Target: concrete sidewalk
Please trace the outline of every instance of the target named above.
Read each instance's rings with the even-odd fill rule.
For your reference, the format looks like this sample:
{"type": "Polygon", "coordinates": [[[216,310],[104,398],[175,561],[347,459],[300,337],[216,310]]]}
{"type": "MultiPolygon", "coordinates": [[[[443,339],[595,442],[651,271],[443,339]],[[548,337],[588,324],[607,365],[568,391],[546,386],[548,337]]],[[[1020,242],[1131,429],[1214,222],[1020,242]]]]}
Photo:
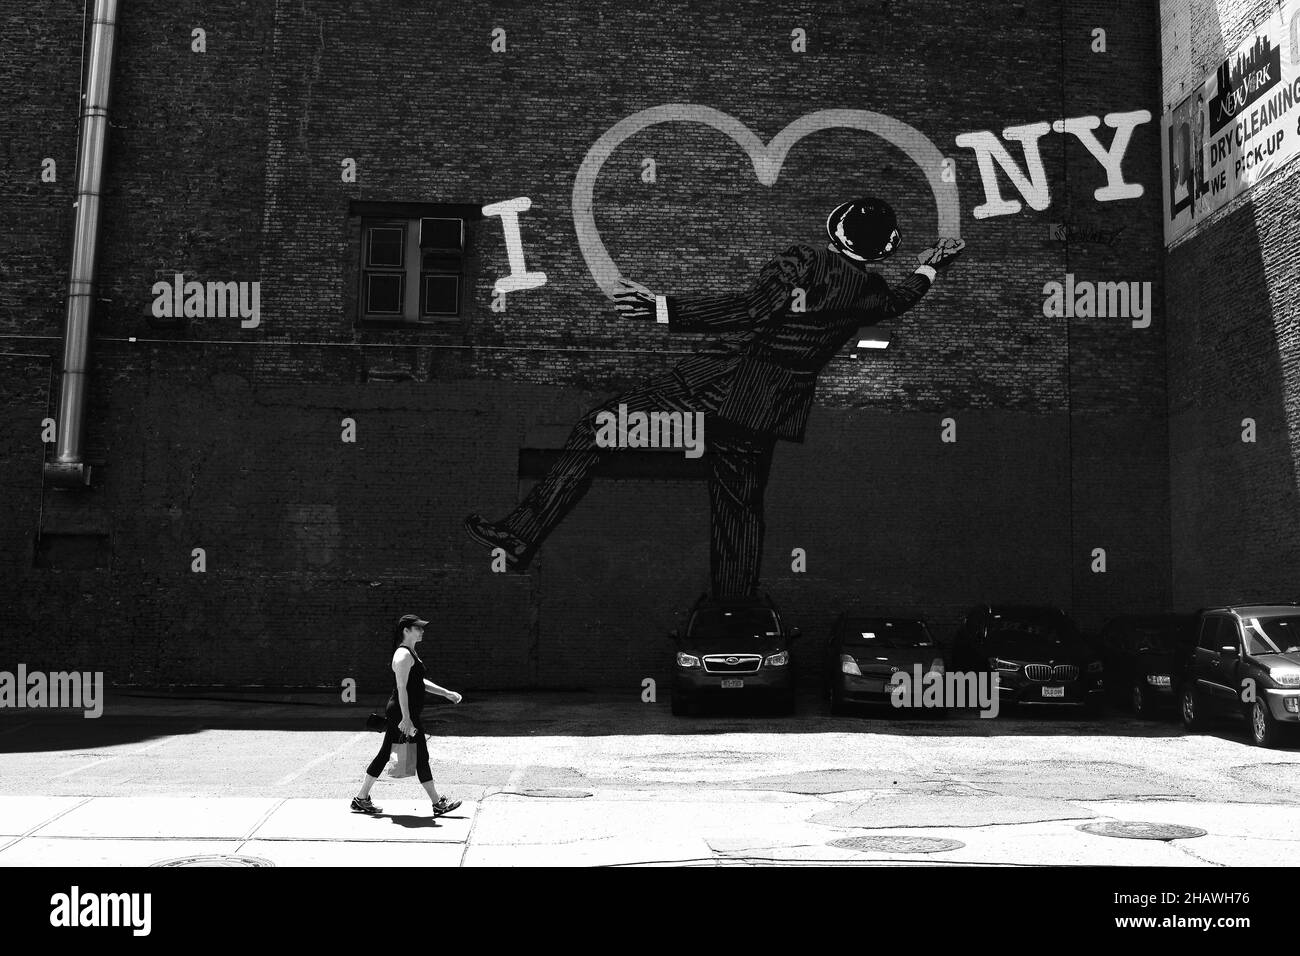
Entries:
{"type": "MultiPolygon", "coordinates": [[[[889,819],[903,811],[877,794],[836,793],[833,800],[754,792],[701,791],[691,795],[627,791],[597,792],[557,790],[526,793],[495,792],[434,821],[424,800],[384,800],[379,818],[350,813],[344,800],[224,797],[0,797],[0,866],[146,866],[189,857],[232,857],[202,865],[235,865],[264,861],[276,866],[503,866],[853,864],[1026,865],[1292,865],[1300,856],[1300,808],[1113,801],[1065,806],[1061,819],[990,825],[874,828],[870,818],[889,819]],[[1080,823],[1120,820],[1196,825],[1209,830],[1206,836],[1175,841],[1107,838],[1078,830],[1080,823]]],[[[912,806],[906,815],[922,819],[927,808],[912,806]]]]}
{"type": "Polygon", "coordinates": [[[1251,748],[1236,724],[1190,735],[1172,721],[954,717],[945,721],[900,719],[892,715],[830,716],[809,699],[791,719],[724,713],[689,719],[673,718],[666,703],[644,704],[636,694],[486,694],[429,712],[431,767],[439,790],[465,804],[437,822],[416,782],[382,780],[373,793],[383,817],[351,814],[347,804],[381,738],[360,728],[368,708],[321,695],[261,692],[120,697],[100,720],[50,710],[0,713],[0,866],[145,866],[186,857],[215,857],[219,866],[257,858],[277,866],[392,865],[422,866],[875,864],[1006,865],[1293,865],[1300,857],[1300,750],[1251,748]],[[1118,839],[1078,829],[1110,820],[1200,828],[1168,839],[1118,839]]]}

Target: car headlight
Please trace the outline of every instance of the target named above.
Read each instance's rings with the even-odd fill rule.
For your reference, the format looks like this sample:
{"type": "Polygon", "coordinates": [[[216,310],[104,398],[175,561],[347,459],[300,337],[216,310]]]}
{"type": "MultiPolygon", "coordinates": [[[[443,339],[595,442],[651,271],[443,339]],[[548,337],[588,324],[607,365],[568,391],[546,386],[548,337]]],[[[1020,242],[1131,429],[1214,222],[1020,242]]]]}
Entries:
{"type": "Polygon", "coordinates": [[[857,676],[862,676],[860,669],[855,659],[850,655],[845,654],[840,656],[840,668],[842,673],[857,676]]]}
{"type": "Polygon", "coordinates": [[[789,657],[787,652],[783,651],[765,658],[765,664],[769,666],[784,666],[788,664],[789,657]]]}
{"type": "Polygon", "coordinates": [[[1171,676],[1164,674],[1148,674],[1145,681],[1150,685],[1158,687],[1171,687],[1171,676]]]}
{"type": "Polygon", "coordinates": [[[1281,687],[1300,687],[1300,671],[1282,670],[1284,671],[1270,671],[1270,678],[1281,687]]]}
{"type": "Polygon", "coordinates": [[[1101,674],[1103,670],[1103,665],[1101,661],[1092,661],[1087,666],[1087,673],[1092,674],[1101,674]]]}
{"type": "Polygon", "coordinates": [[[1015,662],[1009,661],[994,657],[989,657],[989,667],[994,670],[1002,672],[1018,672],[1021,665],[1015,662]]]}
{"type": "Polygon", "coordinates": [[[677,665],[684,668],[700,667],[700,659],[696,656],[688,654],[679,651],[676,656],[677,665]]]}

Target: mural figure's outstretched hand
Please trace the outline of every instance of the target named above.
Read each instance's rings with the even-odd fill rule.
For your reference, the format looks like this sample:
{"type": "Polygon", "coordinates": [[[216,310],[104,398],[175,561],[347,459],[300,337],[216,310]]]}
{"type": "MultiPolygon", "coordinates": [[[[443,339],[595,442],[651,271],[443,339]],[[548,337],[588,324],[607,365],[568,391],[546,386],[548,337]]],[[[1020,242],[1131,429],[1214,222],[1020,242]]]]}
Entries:
{"type": "Polygon", "coordinates": [[[934,268],[943,268],[950,264],[965,248],[964,240],[953,238],[940,238],[936,244],[921,252],[918,257],[920,264],[930,266],[934,268]]]}
{"type": "Polygon", "coordinates": [[[615,307],[622,318],[655,320],[656,316],[656,302],[654,293],[640,283],[620,277],[617,284],[617,290],[614,295],[615,307]]]}

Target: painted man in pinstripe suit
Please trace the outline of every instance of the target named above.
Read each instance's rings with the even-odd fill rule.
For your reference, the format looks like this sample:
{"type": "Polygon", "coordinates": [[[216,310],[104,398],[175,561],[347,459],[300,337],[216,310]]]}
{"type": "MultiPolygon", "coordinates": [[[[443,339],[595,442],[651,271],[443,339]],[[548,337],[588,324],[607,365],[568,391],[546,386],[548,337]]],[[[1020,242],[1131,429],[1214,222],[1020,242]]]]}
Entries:
{"type": "Polygon", "coordinates": [[[941,269],[963,250],[962,240],[944,239],[920,255],[922,263],[909,279],[892,288],[864,264],[888,258],[898,248],[899,234],[893,210],[882,199],[866,198],[841,204],[827,217],[828,246],[793,245],[764,266],[753,285],[743,292],[658,297],[637,283],[622,279],[615,306],[624,317],[658,321],[672,331],[719,333],[724,337],[665,372],[592,411],[575,426],[559,460],[506,518],[492,523],[472,513],[464,522],[472,539],[490,548],[503,548],[510,568],[523,571],[544,539],[587,491],[593,470],[605,455],[616,452],[597,443],[598,414],[626,405],[628,412],[706,412],[711,516],[711,588],[714,597],[750,595],[757,591],[764,528],[763,496],[776,440],[802,441],[820,370],[863,327],[890,319],[912,308],[925,294],[941,269]]]}

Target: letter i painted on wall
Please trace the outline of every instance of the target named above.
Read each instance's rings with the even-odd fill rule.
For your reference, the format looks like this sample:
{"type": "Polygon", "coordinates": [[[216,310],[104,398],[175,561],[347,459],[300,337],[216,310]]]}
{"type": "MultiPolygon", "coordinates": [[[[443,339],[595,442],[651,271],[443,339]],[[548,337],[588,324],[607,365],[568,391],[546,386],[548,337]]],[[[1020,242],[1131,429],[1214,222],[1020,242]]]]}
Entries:
{"type": "Polygon", "coordinates": [[[510,268],[510,275],[498,279],[494,285],[494,292],[508,293],[540,287],[547,282],[546,273],[538,271],[528,272],[525,262],[518,214],[531,208],[531,200],[525,196],[512,199],[482,207],[482,215],[487,216],[500,216],[502,223],[510,268]]]}

